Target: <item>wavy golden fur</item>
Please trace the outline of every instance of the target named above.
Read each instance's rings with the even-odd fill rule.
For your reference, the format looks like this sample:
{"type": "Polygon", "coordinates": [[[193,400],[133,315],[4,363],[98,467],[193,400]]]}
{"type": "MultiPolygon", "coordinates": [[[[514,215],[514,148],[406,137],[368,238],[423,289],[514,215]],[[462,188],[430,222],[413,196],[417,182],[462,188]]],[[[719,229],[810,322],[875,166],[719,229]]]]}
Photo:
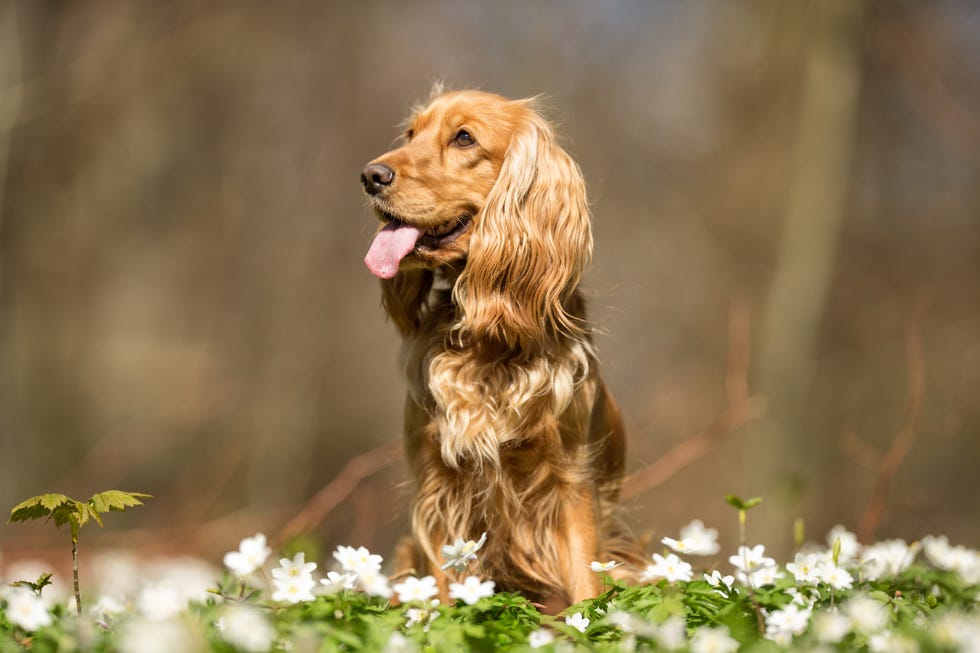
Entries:
{"type": "Polygon", "coordinates": [[[382,224],[365,262],[382,281],[382,303],[403,338],[403,363],[409,386],[406,413],[406,449],[417,490],[412,509],[414,544],[402,551],[403,565],[435,576],[444,598],[453,573],[441,570],[441,546],[457,538],[475,539],[487,531],[488,541],[480,556],[486,576],[495,581],[498,591],[520,591],[554,611],[598,593],[602,585],[588,564],[595,560],[640,561],[640,548],[618,518],[615,506],[624,466],[624,437],[620,413],[601,380],[579,285],[593,252],[590,219],[582,173],[530,100],[510,100],[480,91],[438,93],[409,119],[402,145],[367,164],[361,179],[382,224]]]}

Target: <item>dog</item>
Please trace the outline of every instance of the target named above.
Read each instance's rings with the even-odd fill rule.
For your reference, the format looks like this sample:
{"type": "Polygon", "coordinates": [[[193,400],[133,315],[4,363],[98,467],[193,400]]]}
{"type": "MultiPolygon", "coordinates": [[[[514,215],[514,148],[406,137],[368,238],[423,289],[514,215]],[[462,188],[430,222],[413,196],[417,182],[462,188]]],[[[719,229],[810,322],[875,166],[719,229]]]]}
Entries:
{"type": "Polygon", "coordinates": [[[589,563],[608,560],[639,564],[641,548],[622,520],[617,503],[626,458],[621,414],[602,380],[579,283],[592,255],[593,243],[584,177],[532,99],[511,100],[491,93],[468,90],[434,93],[427,104],[415,108],[397,147],[368,163],[360,179],[381,224],[364,259],[368,269],[381,280],[382,305],[403,339],[402,361],[409,388],[405,409],[405,448],[416,491],[412,507],[413,545],[401,548],[400,565],[434,575],[444,601],[449,583],[460,575],[445,566],[440,550],[446,543],[489,535],[480,556],[484,575],[495,581],[497,590],[520,592],[552,613],[599,593],[603,585],[589,563]]]}

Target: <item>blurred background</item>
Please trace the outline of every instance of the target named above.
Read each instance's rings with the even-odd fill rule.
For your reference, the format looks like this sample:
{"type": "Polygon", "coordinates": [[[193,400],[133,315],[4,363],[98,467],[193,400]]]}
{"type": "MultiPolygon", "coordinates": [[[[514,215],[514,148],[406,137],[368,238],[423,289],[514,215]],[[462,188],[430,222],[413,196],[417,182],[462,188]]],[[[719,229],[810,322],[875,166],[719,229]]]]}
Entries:
{"type": "MultiPolygon", "coordinates": [[[[361,263],[376,225],[357,179],[363,164],[389,148],[402,120],[437,80],[518,97],[541,95],[590,185],[597,251],[586,283],[606,376],[626,415],[630,434],[628,503],[635,528],[656,542],[696,517],[719,529],[724,552],[737,545],[737,520],[724,495],[765,497],[749,516],[749,538],[781,556],[790,551],[797,517],[815,541],[838,522],[870,539],[944,533],[955,543],[980,546],[980,3],[909,0],[768,0],[236,2],[177,0],[169,2],[2,2],[0,13],[0,510],[43,491],[82,497],[110,488],[152,493],[154,500],[83,535],[83,545],[217,557],[257,530],[279,543],[301,531],[328,550],[338,544],[363,545],[386,555],[406,528],[407,477],[398,446],[404,386],[397,365],[399,339],[380,308],[378,283],[361,263]]],[[[43,525],[0,525],[0,550],[7,561],[27,556],[67,562],[67,534],[43,525]]]]}

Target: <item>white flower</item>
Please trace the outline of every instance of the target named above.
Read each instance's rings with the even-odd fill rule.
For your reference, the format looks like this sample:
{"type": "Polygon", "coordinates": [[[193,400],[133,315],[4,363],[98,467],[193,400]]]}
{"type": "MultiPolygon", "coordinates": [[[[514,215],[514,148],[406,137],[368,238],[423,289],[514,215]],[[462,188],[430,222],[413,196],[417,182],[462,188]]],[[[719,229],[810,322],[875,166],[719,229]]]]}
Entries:
{"type": "Polygon", "coordinates": [[[408,618],[406,625],[407,628],[423,622],[424,620],[428,620],[429,615],[428,611],[421,608],[410,608],[406,610],[405,614],[408,618]]]}
{"type": "Polygon", "coordinates": [[[149,564],[145,562],[141,563],[137,577],[148,578],[157,582],[166,584],[176,589],[183,602],[191,601],[206,602],[208,598],[214,596],[207,590],[214,587],[214,583],[217,572],[211,565],[200,560],[186,557],[164,558],[153,559],[149,564]]]}
{"type": "Polygon", "coordinates": [[[886,607],[873,599],[859,594],[847,601],[843,607],[844,614],[851,620],[854,630],[862,634],[868,635],[882,630],[888,622],[889,617],[886,607]]]}
{"type": "Polygon", "coordinates": [[[382,556],[375,554],[371,554],[369,550],[362,546],[356,549],[348,546],[338,546],[333,556],[340,564],[343,571],[361,574],[367,571],[379,572],[383,561],[382,556]]]}
{"type": "Polygon", "coordinates": [[[655,638],[661,646],[668,651],[673,651],[681,649],[687,643],[685,621],[682,617],[673,616],[658,627],[655,633],[655,638]]]}
{"type": "Polygon", "coordinates": [[[589,566],[591,570],[597,573],[602,573],[610,571],[622,565],[622,562],[612,561],[608,561],[604,563],[597,561],[592,561],[589,566]]]}
{"type": "Polygon", "coordinates": [[[298,576],[287,576],[280,578],[274,579],[272,583],[274,591],[271,597],[273,601],[295,604],[305,601],[312,601],[316,599],[312,591],[317,584],[310,573],[298,576]]]}
{"type": "Polygon", "coordinates": [[[530,633],[528,643],[531,648],[540,648],[548,645],[554,642],[554,636],[552,632],[544,629],[539,629],[530,633]]]}
{"type": "Polygon", "coordinates": [[[365,569],[357,574],[357,583],[365,593],[371,596],[376,596],[384,598],[389,598],[394,594],[389,584],[387,577],[378,571],[369,569],[365,569]]]}
{"type": "Polygon", "coordinates": [[[615,609],[605,617],[607,622],[615,626],[626,633],[634,633],[637,629],[637,624],[642,622],[639,618],[625,611],[615,609]]]}
{"type": "Polygon", "coordinates": [[[578,612],[570,616],[566,616],[565,623],[583,633],[585,632],[591,621],[580,612],[578,612]]]}
{"type": "Polygon", "coordinates": [[[980,583],[980,552],[959,545],[951,546],[946,536],[926,536],[922,541],[924,552],[928,559],[938,568],[957,572],[967,583],[972,584],[980,583]]]}
{"type": "Polygon", "coordinates": [[[277,634],[269,619],[258,609],[243,604],[227,608],[222,614],[220,631],[222,639],[239,649],[253,653],[262,653],[270,650],[277,634]]]}
{"type": "Polygon", "coordinates": [[[440,568],[444,570],[451,568],[458,572],[464,571],[470,562],[478,559],[476,552],[482,548],[486,541],[488,533],[484,532],[478,541],[469,540],[464,542],[461,538],[457,538],[453,544],[443,546],[441,550],[443,555],[448,561],[440,568]]]}
{"type": "Polygon", "coordinates": [[[808,609],[801,609],[796,603],[791,603],[784,608],[772,612],[765,617],[766,629],[766,637],[787,645],[794,635],[802,634],[807,628],[812,611],[808,609]]]}
{"type": "Polygon", "coordinates": [[[960,650],[964,653],[980,653],[980,618],[975,614],[969,616],[959,613],[946,613],[939,617],[934,624],[932,634],[938,645],[944,649],[960,650]]]}
{"type": "Polygon", "coordinates": [[[894,539],[880,542],[865,548],[861,557],[865,572],[869,580],[875,580],[884,576],[895,576],[902,572],[913,562],[918,550],[918,545],[910,546],[902,539],[894,539]]]}
{"type": "Polygon", "coordinates": [[[429,617],[429,611],[422,608],[410,608],[405,611],[405,615],[408,619],[404,627],[409,628],[424,621],[428,621],[429,617]]]}
{"type": "Polygon", "coordinates": [[[775,559],[764,556],[765,546],[760,544],[750,548],[744,545],[739,547],[737,554],[729,557],[729,562],[737,569],[736,578],[743,583],[755,587],[771,584],[778,576],[775,559]]]}
{"type": "Polygon", "coordinates": [[[312,591],[316,584],[312,574],[316,567],[316,563],[305,563],[305,553],[299,551],[291,561],[287,558],[280,559],[280,567],[272,570],[274,592],[271,600],[291,603],[295,604],[304,601],[311,601],[315,599],[312,591]]]}
{"type": "Polygon", "coordinates": [[[676,552],[694,555],[714,555],[720,550],[717,541],[718,533],[716,529],[706,529],[700,520],[695,519],[680,529],[680,539],[662,538],[661,542],[676,552]]]}
{"type": "Polygon", "coordinates": [[[646,581],[650,581],[660,578],[664,578],[672,583],[678,581],[690,581],[692,578],[692,567],[689,563],[682,561],[679,557],[674,554],[669,554],[665,557],[653,553],[653,557],[654,564],[649,564],[641,576],[641,580],[646,581]]]}
{"type": "Polygon", "coordinates": [[[741,572],[751,573],[759,569],[774,565],[775,561],[773,559],[764,556],[765,549],[764,545],[759,544],[751,548],[743,545],[739,547],[737,555],[729,556],[729,562],[741,572]]]}
{"type": "Polygon", "coordinates": [[[434,609],[439,605],[439,600],[433,600],[429,607],[419,608],[409,608],[404,614],[409,618],[406,623],[406,627],[410,627],[419,624],[423,624],[423,631],[427,632],[432,621],[439,616],[439,612],[434,609]]]}
{"type": "Polygon", "coordinates": [[[870,653],[918,653],[919,649],[919,645],[916,641],[906,638],[890,631],[886,631],[870,636],[868,640],[868,646],[870,653]]]}
{"type": "Polygon", "coordinates": [[[136,607],[142,615],[150,619],[161,621],[171,619],[182,612],[187,606],[187,600],[175,586],[165,582],[160,582],[143,587],[136,600],[136,607]]]}
{"type": "Polygon", "coordinates": [[[836,525],[828,532],[826,540],[829,548],[832,550],[837,540],[840,540],[841,547],[838,562],[845,563],[858,558],[861,554],[862,547],[854,533],[849,531],[842,525],[836,525]]]}
{"type": "Polygon", "coordinates": [[[733,653],[738,649],[739,645],[737,641],[730,637],[728,628],[723,626],[710,628],[708,627],[702,627],[695,632],[691,640],[690,649],[692,653],[733,653]]]}
{"type": "Polygon", "coordinates": [[[278,579],[294,578],[307,576],[312,577],[313,572],[317,566],[316,562],[305,563],[305,552],[297,552],[293,559],[283,558],[279,559],[280,567],[273,569],[271,573],[273,578],[278,579]]]}
{"type": "Polygon", "coordinates": [[[758,570],[751,575],[751,583],[753,587],[758,588],[770,585],[774,585],[778,580],[782,579],[785,575],[776,564],[758,570]]]}
{"type": "Polygon", "coordinates": [[[775,629],[767,629],[764,635],[765,638],[777,644],[782,647],[787,647],[791,644],[793,636],[792,632],[775,629]]]}
{"type": "MultiPolygon", "coordinates": [[[[91,573],[100,594],[118,597],[132,597],[138,592],[141,582],[146,576],[146,563],[131,553],[117,550],[105,550],[93,554],[90,558],[91,573]]],[[[209,581],[212,585],[216,574],[212,574],[209,581]]]]}
{"type": "Polygon", "coordinates": [[[355,573],[342,573],[331,571],[327,573],[327,577],[320,580],[320,583],[325,586],[321,591],[326,594],[330,594],[338,592],[342,590],[353,590],[358,577],[355,573]]]}
{"type": "Polygon", "coordinates": [[[259,533],[252,537],[243,539],[240,543],[239,550],[224,554],[224,565],[239,577],[247,576],[263,565],[272,551],[266,544],[266,535],[259,533]]]}
{"type": "Polygon", "coordinates": [[[808,591],[801,591],[795,587],[788,587],[785,591],[792,599],[791,603],[803,608],[811,609],[820,597],[819,591],[814,588],[807,588],[808,591]]]}
{"type": "Polygon", "coordinates": [[[89,612],[95,620],[105,626],[109,622],[116,616],[126,612],[126,607],[124,603],[115,597],[109,595],[103,594],[99,598],[95,604],[89,608],[89,612]]]}
{"type": "Polygon", "coordinates": [[[416,646],[407,638],[399,632],[393,632],[383,648],[383,653],[412,653],[417,650],[416,646]]]}
{"type": "Polygon", "coordinates": [[[852,625],[851,619],[836,612],[822,611],[814,615],[813,620],[813,631],[819,642],[830,644],[835,644],[841,641],[850,632],[852,625]]]}
{"type": "Polygon", "coordinates": [[[179,620],[157,620],[141,618],[137,618],[124,622],[114,638],[120,653],[173,653],[177,651],[191,651],[200,649],[198,644],[179,620]]]}
{"type": "Polygon", "coordinates": [[[947,536],[943,535],[939,536],[927,535],[921,541],[925,555],[933,564],[942,569],[949,569],[946,563],[950,552],[953,548],[950,544],[947,536]]]}
{"type": "Polygon", "coordinates": [[[22,628],[27,631],[34,631],[42,627],[51,625],[53,621],[48,609],[46,600],[29,589],[17,587],[9,591],[6,596],[8,604],[5,613],[6,618],[13,624],[22,628]]]}
{"type": "Polygon", "coordinates": [[[718,570],[713,570],[711,575],[703,574],[703,576],[706,582],[713,587],[716,588],[716,592],[726,597],[732,590],[734,582],[734,576],[730,575],[723,576],[718,570]],[[720,589],[720,585],[725,587],[727,591],[720,589]]]}
{"type": "Polygon", "coordinates": [[[786,563],[786,569],[793,574],[797,583],[807,585],[815,585],[820,581],[819,568],[819,557],[815,554],[796,553],[793,563],[786,563]]]}
{"type": "Polygon", "coordinates": [[[853,583],[853,579],[850,573],[846,570],[830,562],[825,562],[819,565],[818,570],[820,580],[837,590],[850,589],[853,583]]]}
{"type": "Polygon", "coordinates": [[[458,599],[469,605],[475,604],[482,598],[493,596],[495,584],[492,580],[482,582],[477,576],[469,576],[461,583],[451,583],[449,586],[449,596],[454,599],[458,599]]]}
{"type": "Polygon", "coordinates": [[[406,603],[412,601],[425,601],[435,596],[439,593],[435,578],[431,574],[420,579],[413,576],[407,577],[403,582],[394,584],[393,589],[397,593],[399,602],[406,603]]]}

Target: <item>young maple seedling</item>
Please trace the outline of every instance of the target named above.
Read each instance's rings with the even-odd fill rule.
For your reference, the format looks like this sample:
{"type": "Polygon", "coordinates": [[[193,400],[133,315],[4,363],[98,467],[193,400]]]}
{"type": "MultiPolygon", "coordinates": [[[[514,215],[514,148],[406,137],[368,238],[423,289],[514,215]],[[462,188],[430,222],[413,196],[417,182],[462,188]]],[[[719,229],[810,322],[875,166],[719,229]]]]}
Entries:
{"type": "Polygon", "coordinates": [[[58,529],[67,522],[70,527],[72,544],[73,578],[74,593],[78,615],[82,613],[78,574],[78,534],[81,527],[92,519],[101,526],[102,522],[100,515],[113,511],[122,511],[129,507],[142,505],[141,499],[153,498],[148,494],[115,490],[110,490],[93,495],[88,501],[75,500],[62,494],[44,494],[27,499],[13,508],[8,523],[42,519],[53,520],[58,529]]]}
{"type": "Polygon", "coordinates": [[[727,502],[738,510],[740,539],[740,546],[748,546],[746,528],[747,514],[748,510],[763,502],[762,497],[755,497],[745,500],[733,494],[728,494],[725,498],[727,502]]]}

